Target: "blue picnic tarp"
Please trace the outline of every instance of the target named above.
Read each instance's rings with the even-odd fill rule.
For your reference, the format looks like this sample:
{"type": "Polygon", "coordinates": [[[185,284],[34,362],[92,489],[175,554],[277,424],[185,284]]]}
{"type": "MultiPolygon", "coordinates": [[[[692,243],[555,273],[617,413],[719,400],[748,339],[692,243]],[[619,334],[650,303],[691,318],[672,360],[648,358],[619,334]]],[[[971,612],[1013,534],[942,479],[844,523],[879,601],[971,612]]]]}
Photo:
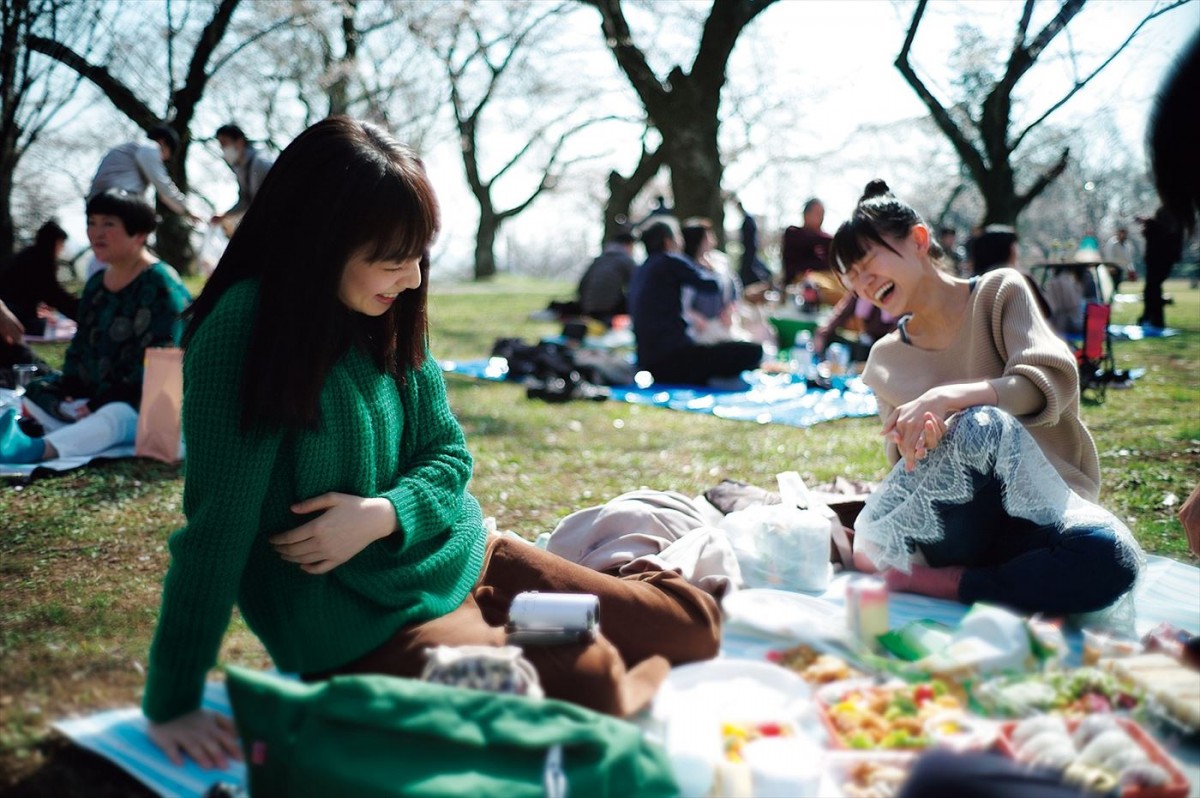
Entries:
{"type": "MultiPolygon", "coordinates": [[[[871,417],[878,413],[874,394],[856,377],[832,378],[833,389],[820,389],[807,386],[805,382],[788,373],[776,374],[749,370],[742,375],[744,387],[733,390],[720,390],[678,385],[615,386],[610,389],[613,400],[639,405],[712,415],[722,418],[766,424],[778,424],[803,428],[825,421],[850,417],[871,417]]],[[[481,380],[504,381],[508,365],[503,357],[461,361],[441,360],[442,371],[481,380]]]]}

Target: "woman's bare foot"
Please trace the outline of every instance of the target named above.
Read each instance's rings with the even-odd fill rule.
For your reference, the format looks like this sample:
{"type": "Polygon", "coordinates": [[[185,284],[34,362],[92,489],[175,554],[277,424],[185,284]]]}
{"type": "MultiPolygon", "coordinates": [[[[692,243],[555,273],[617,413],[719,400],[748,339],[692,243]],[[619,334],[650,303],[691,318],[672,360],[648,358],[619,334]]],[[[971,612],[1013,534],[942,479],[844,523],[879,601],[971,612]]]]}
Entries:
{"type": "Polygon", "coordinates": [[[911,565],[911,573],[907,574],[895,569],[890,569],[884,573],[885,582],[890,590],[915,593],[943,599],[958,600],[959,588],[965,568],[960,566],[954,566],[939,568],[917,565],[911,565]]]}

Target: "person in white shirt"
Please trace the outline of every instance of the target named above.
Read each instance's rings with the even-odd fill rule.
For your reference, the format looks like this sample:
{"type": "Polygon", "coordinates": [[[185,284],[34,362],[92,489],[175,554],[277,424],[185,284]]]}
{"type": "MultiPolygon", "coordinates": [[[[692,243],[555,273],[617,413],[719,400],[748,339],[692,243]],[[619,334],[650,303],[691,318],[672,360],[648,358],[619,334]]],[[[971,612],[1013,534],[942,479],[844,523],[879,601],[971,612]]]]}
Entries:
{"type": "MultiPolygon", "coordinates": [[[[128,142],[112,149],[102,158],[86,197],[88,201],[110,189],[120,189],[144,198],[149,187],[153,186],[158,196],[166,206],[195,224],[203,220],[188,207],[185,194],[175,184],[167,173],[164,163],[172,157],[180,145],[179,135],[172,129],[164,125],[159,125],[147,131],[148,142],[128,142]]],[[[105,268],[106,264],[93,257],[87,268],[87,277],[105,268]]]]}
{"type": "Polygon", "coordinates": [[[1133,242],[1128,239],[1128,229],[1123,226],[1119,226],[1115,234],[1103,245],[1102,254],[1103,260],[1111,265],[1110,270],[1112,275],[1114,296],[1122,280],[1137,280],[1137,275],[1133,266],[1135,252],[1133,242]]]}

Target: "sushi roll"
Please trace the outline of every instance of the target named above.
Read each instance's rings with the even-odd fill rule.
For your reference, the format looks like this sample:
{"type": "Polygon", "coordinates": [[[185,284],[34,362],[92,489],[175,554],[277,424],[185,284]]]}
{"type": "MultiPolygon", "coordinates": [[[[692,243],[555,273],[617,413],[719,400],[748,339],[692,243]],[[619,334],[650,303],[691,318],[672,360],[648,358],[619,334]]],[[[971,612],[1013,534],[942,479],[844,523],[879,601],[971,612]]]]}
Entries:
{"type": "Polygon", "coordinates": [[[1114,716],[1107,714],[1094,714],[1087,716],[1081,720],[1072,735],[1072,739],[1077,748],[1082,750],[1096,737],[1103,733],[1112,729],[1121,729],[1114,716]]]}
{"type": "Polygon", "coordinates": [[[1160,766],[1148,761],[1130,765],[1122,769],[1118,775],[1118,780],[1122,788],[1139,787],[1161,787],[1167,784],[1170,779],[1168,772],[1160,766]]]}
{"type": "Polygon", "coordinates": [[[1121,729],[1117,728],[1102,732],[1092,739],[1080,752],[1078,760],[1081,764],[1092,766],[1098,765],[1103,761],[1120,753],[1132,750],[1136,751],[1140,750],[1138,744],[1121,729]]]}
{"type": "Polygon", "coordinates": [[[1140,746],[1135,749],[1123,749],[1115,754],[1106,758],[1100,762],[1099,767],[1113,773],[1119,773],[1131,766],[1148,762],[1149,758],[1144,750],[1140,746]]]}
{"type": "Polygon", "coordinates": [[[1054,732],[1063,736],[1067,736],[1067,725],[1061,716],[1053,715],[1040,715],[1020,721],[1013,729],[1011,733],[1011,741],[1015,749],[1019,750],[1023,748],[1025,742],[1044,732],[1054,732]]]}
{"type": "Polygon", "coordinates": [[[1032,746],[1028,747],[1024,758],[1019,757],[1019,761],[1035,766],[1056,770],[1064,770],[1076,760],[1077,751],[1066,736],[1049,739],[1042,747],[1035,748],[1032,746]]]}

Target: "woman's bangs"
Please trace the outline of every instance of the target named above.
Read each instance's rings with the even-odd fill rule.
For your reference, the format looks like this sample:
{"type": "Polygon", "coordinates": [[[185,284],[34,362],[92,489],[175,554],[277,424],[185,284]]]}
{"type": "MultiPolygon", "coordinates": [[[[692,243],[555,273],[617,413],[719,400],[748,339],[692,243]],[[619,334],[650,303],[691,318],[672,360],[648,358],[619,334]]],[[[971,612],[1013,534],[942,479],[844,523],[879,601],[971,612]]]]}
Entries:
{"type": "Polygon", "coordinates": [[[869,223],[863,225],[862,220],[852,220],[843,224],[835,234],[831,247],[832,265],[837,272],[844,275],[858,262],[865,258],[873,241],[878,241],[878,235],[869,223]]]}
{"type": "Polygon", "coordinates": [[[438,208],[430,187],[424,181],[412,186],[390,174],[380,182],[363,207],[356,238],[364,243],[362,251],[367,260],[375,261],[400,262],[420,258],[427,252],[438,232],[439,226],[438,208]]]}

